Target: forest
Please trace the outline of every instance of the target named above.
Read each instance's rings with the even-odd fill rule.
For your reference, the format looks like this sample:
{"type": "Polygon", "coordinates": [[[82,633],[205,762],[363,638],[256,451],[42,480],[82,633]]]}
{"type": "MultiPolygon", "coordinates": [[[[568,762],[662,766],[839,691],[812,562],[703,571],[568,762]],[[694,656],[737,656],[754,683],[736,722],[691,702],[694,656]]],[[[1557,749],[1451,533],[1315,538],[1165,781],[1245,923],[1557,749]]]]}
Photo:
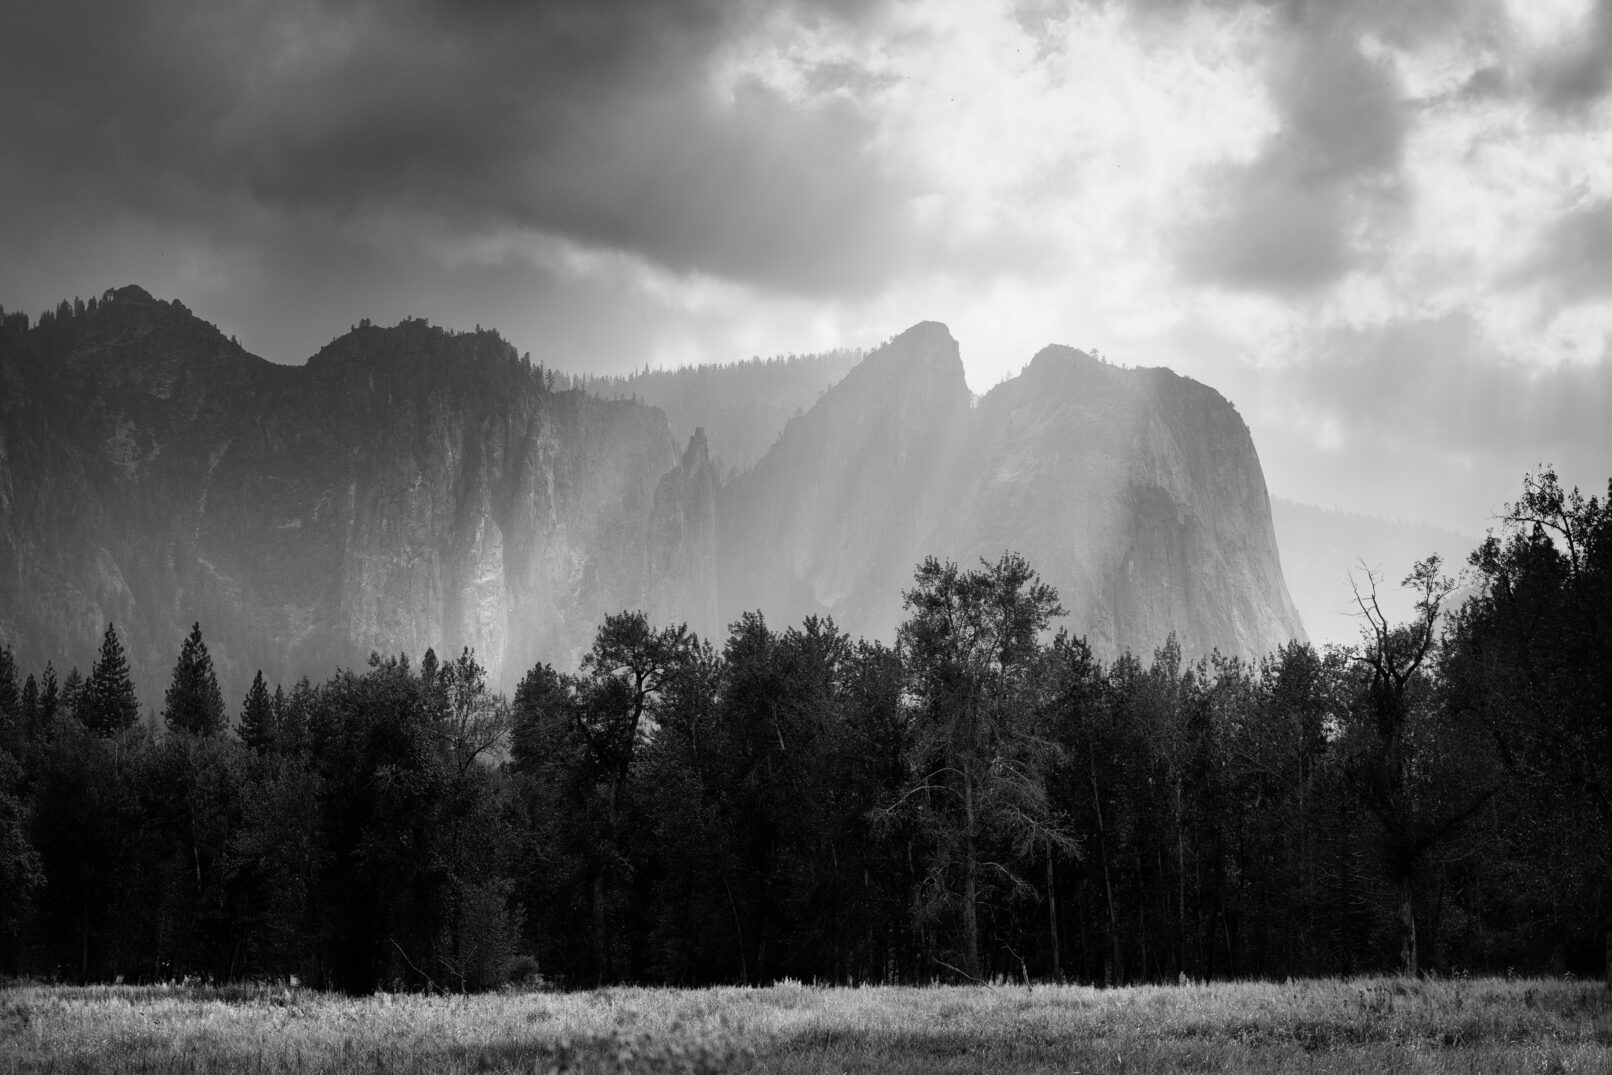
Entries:
{"type": "Polygon", "coordinates": [[[780,628],[749,612],[716,641],[629,611],[607,618],[575,671],[533,666],[508,700],[491,691],[473,653],[372,656],[367,666],[273,688],[259,675],[238,708],[221,697],[200,624],[182,641],[161,707],[136,699],[115,624],[90,671],[20,668],[0,649],[0,974],[70,982],[289,979],[348,992],[485,990],[513,979],[548,985],[1056,981],[1103,984],[1367,973],[1606,975],[1612,967],[1612,498],[1585,497],[1541,467],[1466,565],[1404,564],[1416,614],[1390,623],[1375,596],[1398,579],[1355,571],[1360,642],[1321,651],[1297,642],[1255,661],[1221,657],[1185,664],[1174,641],[1106,662],[1058,624],[1059,598],[1018,555],[970,566],[930,559],[917,566],[895,645],[851,638],[822,618],[780,628]]]}

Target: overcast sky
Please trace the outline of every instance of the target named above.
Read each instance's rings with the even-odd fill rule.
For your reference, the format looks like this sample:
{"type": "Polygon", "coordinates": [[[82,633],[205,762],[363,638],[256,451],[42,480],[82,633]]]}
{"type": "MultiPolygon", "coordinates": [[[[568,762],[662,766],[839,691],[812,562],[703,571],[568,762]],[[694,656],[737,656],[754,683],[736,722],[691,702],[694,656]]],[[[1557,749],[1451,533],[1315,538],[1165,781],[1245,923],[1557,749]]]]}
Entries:
{"type": "Polygon", "coordinates": [[[1612,453],[1612,0],[1316,0],[1312,2],[715,2],[711,0],[193,0],[23,0],[0,6],[0,304],[36,314],[60,298],[132,282],[181,301],[265,358],[297,364],[363,316],[385,324],[414,314],[451,327],[491,326],[551,367],[604,371],[873,344],[921,319],[945,320],[961,343],[972,387],[987,390],[1050,341],[1097,349],[1124,365],[1166,365],[1221,389],[1249,422],[1275,495],[1481,532],[1535,462],[1556,461],[1565,479],[1604,493],[1612,453]]]}

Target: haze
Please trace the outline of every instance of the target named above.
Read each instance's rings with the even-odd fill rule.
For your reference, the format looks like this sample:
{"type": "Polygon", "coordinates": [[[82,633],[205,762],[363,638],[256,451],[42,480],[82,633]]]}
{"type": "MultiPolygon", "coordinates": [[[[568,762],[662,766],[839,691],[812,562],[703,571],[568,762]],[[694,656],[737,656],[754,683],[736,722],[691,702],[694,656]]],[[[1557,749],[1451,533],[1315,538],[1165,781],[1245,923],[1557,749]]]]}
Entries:
{"type": "Polygon", "coordinates": [[[130,281],[183,302],[268,359],[297,364],[361,318],[495,326],[532,357],[564,370],[602,372],[873,344],[921,319],[945,320],[959,340],[971,387],[987,390],[1050,341],[1098,350],[1118,364],[1168,366],[1220,389],[1248,420],[1273,495],[1479,533],[1540,460],[1593,492],[1609,475],[1612,402],[1612,0],[1271,3],[1151,3],[513,2],[122,4],[29,0],[0,12],[0,303],[31,312],[130,281]]]}

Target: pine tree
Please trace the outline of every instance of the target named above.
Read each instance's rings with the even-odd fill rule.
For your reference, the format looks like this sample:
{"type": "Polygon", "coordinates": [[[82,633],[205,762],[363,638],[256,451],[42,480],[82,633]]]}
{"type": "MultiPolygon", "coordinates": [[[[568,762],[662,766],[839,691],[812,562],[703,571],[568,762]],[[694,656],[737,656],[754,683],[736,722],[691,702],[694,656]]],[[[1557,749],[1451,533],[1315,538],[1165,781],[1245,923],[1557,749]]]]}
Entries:
{"type": "Polygon", "coordinates": [[[258,670],[244,700],[238,734],[245,744],[260,755],[269,753],[274,747],[276,736],[277,713],[275,704],[268,693],[261,670],[258,670]]]}
{"type": "Polygon", "coordinates": [[[73,666],[62,684],[57,711],[87,724],[87,713],[84,708],[85,700],[85,682],[77,667],[73,666]]]}
{"type": "Polygon", "coordinates": [[[39,689],[39,702],[34,727],[42,736],[60,707],[61,697],[53,664],[47,661],[39,689]]]}
{"type": "Polygon", "coordinates": [[[21,722],[20,696],[15,662],[10,647],[0,648],[0,747],[13,745],[20,732],[21,722]]]}
{"type": "Polygon", "coordinates": [[[276,723],[276,749],[279,754],[289,756],[301,755],[307,747],[311,720],[317,700],[317,692],[307,677],[303,676],[287,695],[277,688],[275,699],[276,723]]]}
{"type": "Polygon", "coordinates": [[[31,736],[39,724],[40,696],[38,682],[33,674],[29,674],[24,684],[21,696],[20,707],[19,738],[31,736]]]}
{"type": "Polygon", "coordinates": [[[136,724],[140,716],[140,708],[130,677],[124,650],[113,625],[109,623],[97,659],[82,692],[80,711],[87,726],[99,735],[110,737],[136,724]]]}
{"type": "Polygon", "coordinates": [[[182,646],[165,699],[164,719],[170,729],[198,735],[211,735],[221,730],[226,724],[225,707],[209,655],[197,622],[182,646]]]}

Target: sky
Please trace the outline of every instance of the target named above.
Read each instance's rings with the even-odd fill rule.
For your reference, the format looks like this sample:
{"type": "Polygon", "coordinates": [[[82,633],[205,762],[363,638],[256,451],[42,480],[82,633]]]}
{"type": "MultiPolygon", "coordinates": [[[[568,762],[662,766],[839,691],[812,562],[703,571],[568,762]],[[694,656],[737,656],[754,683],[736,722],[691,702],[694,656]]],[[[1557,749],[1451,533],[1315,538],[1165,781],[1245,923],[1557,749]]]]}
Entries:
{"type": "Polygon", "coordinates": [[[361,319],[494,327],[535,360],[566,371],[610,372],[875,344],[922,319],[945,321],[959,341],[972,388],[985,392],[1053,341],[1098,351],[1116,364],[1169,367],[1220,389],[1250,425],[1273,495],[1480,534],[1537,463],[1553,462],[1566,482],[1604,493],[1612,464],[1612,0],[1021,0],[188,0],[21,0],[0,6],[0,305],[32,312],[129,282],[182,302],[266,359],[298,364],[361,319]]]}

